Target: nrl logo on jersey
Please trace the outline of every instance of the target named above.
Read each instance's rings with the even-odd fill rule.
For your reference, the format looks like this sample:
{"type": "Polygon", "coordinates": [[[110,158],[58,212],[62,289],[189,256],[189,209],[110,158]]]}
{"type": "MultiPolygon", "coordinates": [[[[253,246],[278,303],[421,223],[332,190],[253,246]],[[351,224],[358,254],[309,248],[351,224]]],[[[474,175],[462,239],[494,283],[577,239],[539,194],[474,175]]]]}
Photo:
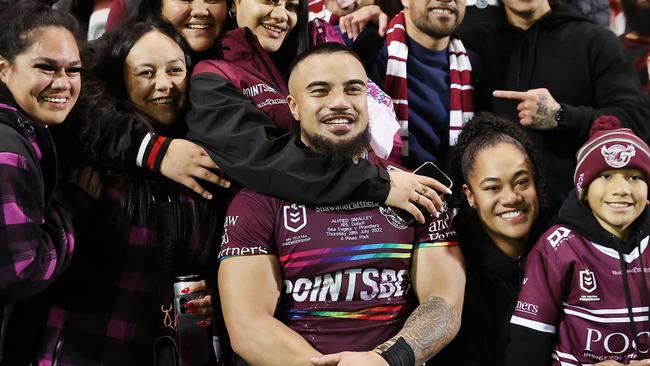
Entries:
{"type": "Polygon", "coordinates": [[[601,153],[605,159],[607,164],[614,168],[620,168],[626,166],[629,162],[631,158],[635,156],[635,150],[634,145],[630,144],[626,147],[620,144],[616,144],[609,147],[602,146],[601,153]]]}
{"type": "Polygon", "coordinates": [[[283,208],[284,223],[284,227],[288,230],[295,233],[299,231],[307,225],[307,218],[305,205],[292,204],[288,206],[286,204],[283,208]]]}
{"type": "Polygon", "coordinates": [[[588,269],[584,269],[579,272],[580,286],[581,289],[588,293],[591,293],[597,289],[597,285],[595,276],[593,272],[588,269]]]}
{"type": "Polygon", "coordinates": [[[583,295],[578,298],[582,301],[591,302],[596,301],[600,301],[600,296],[591,294],[597,289],[597,283],[594,272],[593,272],[588,269],[583,270],[579,271],[579,285],[582,290],[588,293],[588,295],[583,295]]]}

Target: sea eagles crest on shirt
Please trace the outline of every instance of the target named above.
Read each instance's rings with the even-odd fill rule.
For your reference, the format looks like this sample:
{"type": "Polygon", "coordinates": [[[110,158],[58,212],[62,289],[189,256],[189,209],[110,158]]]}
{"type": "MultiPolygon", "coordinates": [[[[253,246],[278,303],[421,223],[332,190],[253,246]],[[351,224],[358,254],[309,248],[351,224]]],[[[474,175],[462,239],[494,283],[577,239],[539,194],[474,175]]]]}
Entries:
{"type": "Polygon", "coordinates": [[[307,225],[307,218],[305,205],[292,204],[283,206],[284,227],[288,230],[292,232],[296,233],[307,225]]]}
{"type": "Polygon", "coordinates": [[[631,158],[635,156],[635,150],[634,145],[630,144],[626,147],[619,144],[615,144],[608,147],[602,145],[601,152],[607,164],[614,168],[620,168],[626,166],[629,162],[631,158]]]}

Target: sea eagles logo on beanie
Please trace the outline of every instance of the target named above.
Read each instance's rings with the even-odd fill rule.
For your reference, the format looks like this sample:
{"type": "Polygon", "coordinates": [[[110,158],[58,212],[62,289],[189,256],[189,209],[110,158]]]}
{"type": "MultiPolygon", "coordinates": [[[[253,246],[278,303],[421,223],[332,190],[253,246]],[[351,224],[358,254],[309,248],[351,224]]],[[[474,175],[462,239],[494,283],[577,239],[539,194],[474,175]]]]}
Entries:
{"type": "Polygon", "coordinates": [[[601,149],[601,153],[605,159],[606,163],[610,166],[614,168],[620,168],[626,166],[630,162],[631,158],[635,156],[636,152],[634,147],[631,143],[625,147],[619,144],[615,144],[608,148],[603,145],[601,149]]]}

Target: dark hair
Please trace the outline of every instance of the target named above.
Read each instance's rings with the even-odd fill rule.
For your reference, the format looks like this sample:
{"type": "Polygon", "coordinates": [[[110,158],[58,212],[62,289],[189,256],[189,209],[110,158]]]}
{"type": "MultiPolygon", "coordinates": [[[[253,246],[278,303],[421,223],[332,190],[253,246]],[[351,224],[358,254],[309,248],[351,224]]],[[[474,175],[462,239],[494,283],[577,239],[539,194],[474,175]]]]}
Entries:
{"type": "Polygon", "coordinates": [[[95,161],[101,158],[101,152],[102,141],[108,137],[123,134],[119,116],[126,114],[140,123],[132,126],[143,129],[139,133],[153,132],[155,128],[153,121],[145,115],[128,99],[124,74],[125,60],[134,44],[145,34],[152,31],[158,31],[170,37],[184,52],[188,69],[190,60],[187,47],[181,35],[176,31],[172,25],[163,21],[159,21],[154,23],[142,22],[124,25],[104,37],[105,43],[98,55],[91,56],[97,59],[96,64],[92,69],[84,72],[82,76],[83,85],[79,99],[72,111],[70,120],[65,127],[71,135],[78,136],[81,156],[91,161],[95,161]]]}
{"type": "Polygon", "coordinates": [[[135,20],[139,22],[144,22],[162,18],[162,4],[163,0],[140,0],[139,5],[137,11],[135,15],[135,20]]]}
{"type": "Polygon", "coordinates": [[[284,41],[279,50],[272,55],[276,66],[282,75],[286,76],[290,70],[285,68],[291,65],[297,56],[301,54],[308,49],[310,45],[309,28],[309,21],[308,0],[299,0],[299,5],[297,15],[297,21],[296,25],[289,36],[284,41]]]}
{"type": "Polygon", "coordinates": [[[334,42],[324,42],[311,47],[297,56],[291,67],[291,71],[292,70],[306,59],[312,56],[319,55],[324,55],[338,53],[344,53],[349,55],[353,57],[357,60],[363,65],[363,62],[357,53],[356,53],[346,46],[342,44],[334,42]]]}
{"type": "Polygon", "coordinates": [[[51,26],[64,28],[71,32],[75,38],[80,49],[83,44],[83,37],[80,33],[80,28],[78,22],[73,16],[66,12],[54,9],[46,3],[42,1],[32,0],[22,0],[9,3],[0,2],[0,23],[3,28],[0,34],[0,55],[11,62],[34,42],[34,31],[40,28],[51,26]]]}
{"type": "Polygon", "coordinates": [[[393,17],[402,10],[403,10],[403,6],[399,0],[376,0],[375,3],[380,7],[383,12],[387,14],[389,18],[393,17]]]}
{"type": "Polygon", "coordinates": [[[650,37],[650,26],[648,18],[650,14],[650,7],[645,4],[639,4],[637,0],[622,0],[621,2],[628,30],[639,34],[646,37],[650,37]]]}
{"type": "Polygon", "coordinates": [[[469,185],[468,177],[475,164],[478,153],[487,148],[492,147],[500,143],[509,143],[515,146],[528,156],[532,166],[533,179],[535,183],[536,193],[541,207],[545,209],[544,190],[544,183],[541,159],[532,142],[528,137],[524,129],[515,123],[502,118],[490,113],[483,112],[478,114],[463,127],[456,144],[451,150],[450,159],[449,174],[454,183],[455,187],[453,203],[458,207],[462,207],[464,196],[462,189],[463,184],[469,185]]]}

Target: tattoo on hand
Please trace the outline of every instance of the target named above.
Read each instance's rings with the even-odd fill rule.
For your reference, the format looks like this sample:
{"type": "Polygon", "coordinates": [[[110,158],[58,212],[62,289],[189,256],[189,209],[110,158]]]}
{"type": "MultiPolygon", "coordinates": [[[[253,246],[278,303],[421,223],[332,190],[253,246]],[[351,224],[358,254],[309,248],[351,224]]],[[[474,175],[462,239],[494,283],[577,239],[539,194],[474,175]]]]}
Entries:
{"type": "Polygon", "coordinates": [[[532,119],[532,125],[537,128],[542,129],[552,129],[557,127],[557,122],[555,119],[555,113],[558,112],[553,110],[546,105],[548,98],[546,95],[539,95],[537,98],[538,109],[535,115],[532,119]]]}
{"type": "Polygon", "coordinates": [[[460,319],[454,308],[443,299],[439,297],[432,296],[418,306],[412,314],[408,318],[402,330],[395,339],[396,340],[401,335],[411,347],[415,355],[416,364],[420,365],[436,354],[454,338],[458,330],[460,323],[460,319]]]}

